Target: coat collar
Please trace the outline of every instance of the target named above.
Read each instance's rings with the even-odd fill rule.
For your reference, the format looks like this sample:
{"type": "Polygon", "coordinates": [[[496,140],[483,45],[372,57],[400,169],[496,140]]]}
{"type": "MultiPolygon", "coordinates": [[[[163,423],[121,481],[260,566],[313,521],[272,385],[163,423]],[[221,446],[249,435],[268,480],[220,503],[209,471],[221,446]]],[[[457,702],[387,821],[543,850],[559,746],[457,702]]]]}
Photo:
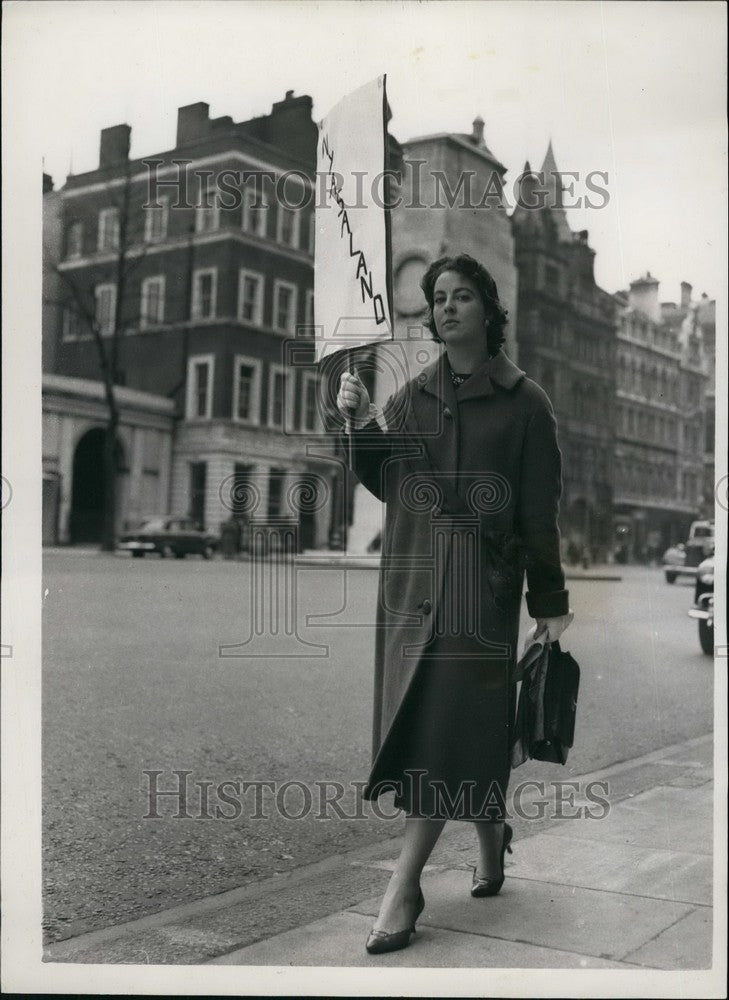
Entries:
{"type": "Polygon", "coordinates": [[[448,373],[447,358],[445,351],[434,361],[429,364],[418,377],[418,386],[422,390],[440,398],[445,402],[492,395],[494,392],[493,383],[510,391],[525,377],[525,373],[514,364],[500,348],[498,353],[475,370],[464,384],[456,390],[452,383],[448,373]]]}

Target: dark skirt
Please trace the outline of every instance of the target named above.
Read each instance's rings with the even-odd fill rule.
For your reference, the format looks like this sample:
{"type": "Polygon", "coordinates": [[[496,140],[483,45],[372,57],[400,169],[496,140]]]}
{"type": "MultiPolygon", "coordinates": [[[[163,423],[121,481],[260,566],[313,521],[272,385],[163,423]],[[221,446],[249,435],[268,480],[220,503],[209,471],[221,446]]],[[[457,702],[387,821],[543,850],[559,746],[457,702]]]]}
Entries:
{"type": "Polygon", "coordinates": [[[505,818],[505,803],[510,771],[510,732],[513,725],[515,702],[515,686],[508,683],[509,660],[458,656],[463,653],[463,644],[443,636],[433,641],[418,665],[415,675],[386,741],[379,754],[363,794],[365,799],[374,799],[388,790],[395,790],[394,804],[410,815],[431,818],[500,822],[505,818]]]}

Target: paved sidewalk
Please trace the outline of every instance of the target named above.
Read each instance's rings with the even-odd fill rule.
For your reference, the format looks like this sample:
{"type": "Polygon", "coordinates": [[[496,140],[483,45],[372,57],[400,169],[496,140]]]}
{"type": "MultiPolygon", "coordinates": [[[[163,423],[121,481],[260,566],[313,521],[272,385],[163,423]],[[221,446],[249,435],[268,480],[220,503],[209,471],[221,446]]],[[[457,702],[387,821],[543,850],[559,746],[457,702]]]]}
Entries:
{"type": "MultiPolygon", "coordinates": [[[[363,947],[399,848],[399,837],[312,865],[292,873],[46,947],[43,960],[53,962],[375,967],[640,969],[691,970],[712,966],[712,736],[705,736],[579,777],[583,792],[588,782],[607,781],[610,810],[604,819],[514,818],[514,854],[507,857],[506,881],[499,897],[477,900],[470,898],[470,864],[477,860],[472,824],[448,823],[421,881],[426,903],[410,947],[387,956],[368,956],[363,947]]],[[[523,796],[524,811],[535,812],[540,793],[523,796]]],[[[601,811],[578,795],[573,804],[601,811]]]]}
{"type": "Polygon", "coordinates": [[[469,894],[471,872],[464,856],[474,861],[473,831],[450,842],[426,869],[422,882],[426,905],[408,949],[383,956],[368,956],[363,945],[379,906],[380,894],[364,899],[342,911],[212,960],[215,964],[356,966],[622,969],[708,969],[712,962],[712,742],[707,738],[654,756],[645,765],[654,772],[655,783],[615,804],[605,819],[553,819],[531,836],[528,822],[515,820],[516,837],[513,856],[507,855],[507,879],[499,897],[474,901],[469,894]]]}

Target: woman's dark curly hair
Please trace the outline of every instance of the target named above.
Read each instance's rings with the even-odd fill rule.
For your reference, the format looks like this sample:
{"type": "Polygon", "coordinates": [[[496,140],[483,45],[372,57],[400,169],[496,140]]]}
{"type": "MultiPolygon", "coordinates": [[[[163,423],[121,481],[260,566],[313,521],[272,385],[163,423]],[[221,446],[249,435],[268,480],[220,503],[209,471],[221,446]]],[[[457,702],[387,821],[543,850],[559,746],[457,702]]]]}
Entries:
{"type": "Polygon", "coordinates": [[[504,330],[507,322],[507,311],[499,301],[496,283],[485,267],[468,254],[463,253],[453,257],[441,257],[429,266],[420,283],[428,305],[428,313],[425,324],[432,334],[435,342],[442,342],[438,335],[433,317],[434,291],[436,281],[441,274],[447,271],[454,271],[471,281],[478,291],[482,300],[488,322],[487,336],[487,348],[490,356],[496,354],[505,340],[504,330]]]}

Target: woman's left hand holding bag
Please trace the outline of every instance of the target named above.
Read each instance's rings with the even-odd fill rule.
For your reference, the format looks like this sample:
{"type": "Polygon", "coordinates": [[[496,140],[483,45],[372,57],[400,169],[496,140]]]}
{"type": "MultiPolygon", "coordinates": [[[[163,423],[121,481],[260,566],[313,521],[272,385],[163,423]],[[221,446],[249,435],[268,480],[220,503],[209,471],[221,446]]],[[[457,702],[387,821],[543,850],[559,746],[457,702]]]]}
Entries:
{"type": "Polygon", "coordinates": [[[574,618],[574,614],[571,610],[565,615],[549,618],[536,618],[537,627],[536,630],[536,635],[540,635],[545,628],[547,631],[547,641],[552,642],[558,641],[562,634],[572,622],[574,618]]]}

